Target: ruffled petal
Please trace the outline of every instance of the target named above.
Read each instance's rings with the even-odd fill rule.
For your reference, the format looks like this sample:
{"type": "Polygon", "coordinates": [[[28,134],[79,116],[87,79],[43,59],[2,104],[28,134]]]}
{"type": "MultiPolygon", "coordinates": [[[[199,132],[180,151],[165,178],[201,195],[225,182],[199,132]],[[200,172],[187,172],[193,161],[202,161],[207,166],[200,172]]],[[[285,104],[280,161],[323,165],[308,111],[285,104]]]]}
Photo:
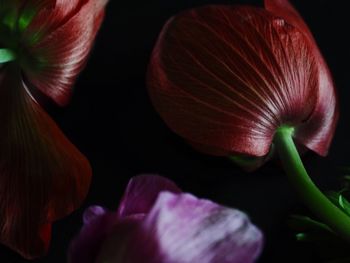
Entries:
{"type": "Polygon", "coordinates": [[[23,41],[25,45],[25,54],[21,62],[26,76],[29,82],[50,98],[60,105],[65,105],[71,96],[72,88],[78,74],[84,66],[97,32],[101,24],[104,14],[104,10],[107,0],[57,0],[55,6],[51,8],[43,8],[23,34],[23,41]]]}
{"type": "Polygon", "coordinates": [[[260,253],[262,246],[262,234],[249,220],[245,214],[237,210],[222,207],[209,201],[198,199],[188,194],[175,194],[168,192],[162,192],[159,196],[149,215],[144,220],[127,225],[118,225],[114,231],[104,243],[97,259],[97,263],[107,262],[148,263],[191,263],[195,262],[208,263],[253,263],[260,253]]]}
{"type": "Polygon", "coordinates": [[[282,18],[292,25],[298,28],[308,39],[317,62],[316,65],[318,68],[318,77],[319,89],[317,101],[314,111],[306,123],[300,127],[295,136],[299,142],[323,156],[327,154],[329,146],[333,137],[338,119],[339,115],[338,100],[330,71],[309,29],[298,12],[294,8],[287,0],[265,0],[265,8],[273,14],[282,18]]]}
{"type": "Polygon", "coordinates": [[[118,211],[118,216],[123,217],[129,216],[135,214],[145,214],[149,212],[157,199],[158,195],[161,191],[170,191],[174,193],[180,193],[181,191],[173,182],[163,177],[155,175],[142,175],[131,178],[129,182],[126,190],[122,199],[118,211]]]}
{"type": "MultiPolygon", "coordinates": [[[[306,146],[323,155],[324,146],[332,135],[329,131],[322,137],[318,136],[320,127],[325,124],[326,120],[321,120],[316,124],[308,120],[318,106],[318,101],[321,91],[318,76],[319,70],[313,48],[304,34],[297,28],[287,23],[282,19],[262,9],[246,7],[220,6],[206,6],[181,13],[170,20],[163,29],[153,52],[149,68],[148,81],[149,90],[154,106],[171,129],[196,145],[204,145],[207,152],[211,148],[213,153],[226,155],[237,153],[256,156],[265,156],[269,151],[276,129],[284,124],[296,127],[296,133],[307,137],[306,146]],[[310,142],[318,140],[318,144],[310,142]]],[[[326,90],[331,98],[333,94],[326,90]]]]}
{"type": "Polygon", "coordinates": [[[50,240],[50,224],[57,219],[67,215],[79,206],[86,195],[89,187],[91,175],[91,169],[88,161],[67,139],[52,120],[30,96],[26,91],[24,85],[21,81],[20,71],[10,65],[2,69],[0,76],[0,121],[2,125],[0,132],[0,242],[16,251],[26,258],[30,259],[44,255],[48,248],[50,240]]]}

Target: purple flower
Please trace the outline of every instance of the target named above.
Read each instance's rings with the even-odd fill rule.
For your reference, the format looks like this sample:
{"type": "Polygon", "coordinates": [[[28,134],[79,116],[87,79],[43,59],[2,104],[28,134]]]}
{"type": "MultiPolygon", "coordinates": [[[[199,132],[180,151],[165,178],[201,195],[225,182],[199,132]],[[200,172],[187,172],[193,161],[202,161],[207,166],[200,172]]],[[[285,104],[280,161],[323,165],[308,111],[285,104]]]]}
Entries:
{"type": "Polygon", "coordinates": [[[68,256],[70,263],[164,263],[248,263],[253,262],[261,252],[263,237],[259,229],[251,223],[248,217],[241,211],[224,207],[207,200],[199,199],[190,194],[184,193],[172,182],[160,176],[148,175],[142,175],[131,179],[117,211],[111,212],[99,206],[95,206],[88,208],[84,215],[84,225],[79,234],[71,243],[68,256]]]}

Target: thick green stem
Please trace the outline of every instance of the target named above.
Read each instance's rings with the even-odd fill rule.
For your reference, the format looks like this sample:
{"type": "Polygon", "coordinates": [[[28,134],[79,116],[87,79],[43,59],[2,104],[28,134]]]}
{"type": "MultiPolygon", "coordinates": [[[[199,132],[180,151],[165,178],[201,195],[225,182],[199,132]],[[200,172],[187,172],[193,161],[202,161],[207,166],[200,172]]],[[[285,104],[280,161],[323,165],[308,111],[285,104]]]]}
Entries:
{"type": "Polygon", "coordinates": [[[0,64],[3,63],[9,62],[14,60],[16,59],[16,55],[15,54],[12,50],[4,48],[2,49],[0,49],[0,64]]]}
{"type": "Polygon", "coordinates": [[[275,147],[279,154],[281,160],[286,171],[290,181],[304,202],[315,215],[317,216],[335,232],[350,242],[350,217],[346,215],[343,211],[332,203],[317,187],[312,181],[308,175],[305,169],[295,145],[293,141],[292,136],[294,129],[289,127],[280,127],[277,131],[274,138],[275,147]]]}

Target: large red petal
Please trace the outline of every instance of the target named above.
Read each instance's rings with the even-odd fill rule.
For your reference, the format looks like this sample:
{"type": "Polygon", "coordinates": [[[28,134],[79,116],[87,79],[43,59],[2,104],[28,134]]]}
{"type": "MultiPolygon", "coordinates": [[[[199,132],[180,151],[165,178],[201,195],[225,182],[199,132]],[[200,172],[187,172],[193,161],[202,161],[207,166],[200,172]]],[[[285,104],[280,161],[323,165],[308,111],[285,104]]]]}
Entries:
{"type": "Polygon", "coordinates": [[[277,16],[281,17],[289,23],[298,28],[308,38],[317,61],[318,72],[319,92],[318,100],[314,111],[306,124],[301,127],[295,137],[302,143],[322,155],[326,155],[335,130],[339,114],[336,91],[335,91],[331,75],[327,65],[309,29],[298,12],[294,8],[287,0],[265,0],[265,8],[277,16]]]}
{"type": "Polygon", "coordinates": [[[65,105],[71,96],[72,86],[78,74],[84,66],[95,37],[100,26],[104,15],[104,10],[107,0],[77,0],[71,1],[65,0],[61,0],[56,2],[55,8],[44,8],[36,17],[23,34],[24,42],[27,46],[25,59],[21,62],[25,73],[29,81],[42,92],[60,105],[65,105]]]}
{"type": "Polygon", "coordinates": [[[0,133],[0,241],[19,253],[24,257],[30,259],[44,255],[48,248],[50,240],[50,230],[51,222],[68,214],[80,205],[88,191],[91,175],[91,169],[88,161],[65,137],[56,125],[39,105],[35,103],[25,90],[18,69],[4,68],[0,76],[0,121],[1,125],[0,133]]]}
{"type": "Polygon", "coordinates": [[[153,52],[149,68],[148,81],[150,94],[155,107],[168,125],[176,132],[197,145],[204,145],[207,150],[212,149],[216,153],[239,153],[257,156],[262,156],[268,153],[276,129],[283,124],[301,128],[310,135],[306,146],[323,155],[325,149],[316,144],[308,144],[312,139],[316,139],[323,124],[322,119],[316,128],[314,123],[305,123],[316,108],[320,87],[318,73],[317,60],[307,38],[300,30],[281,19],[262,9],[246,7],[218,6],[207,6],[181,13],[169,21],[164,28],[153,52]]]}

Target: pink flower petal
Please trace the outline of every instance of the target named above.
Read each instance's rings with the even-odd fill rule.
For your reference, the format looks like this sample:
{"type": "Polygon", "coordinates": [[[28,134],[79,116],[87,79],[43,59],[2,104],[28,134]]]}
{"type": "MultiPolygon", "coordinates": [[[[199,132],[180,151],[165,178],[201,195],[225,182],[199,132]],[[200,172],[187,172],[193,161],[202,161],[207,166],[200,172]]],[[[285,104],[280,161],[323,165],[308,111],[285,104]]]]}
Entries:
{"type": "Polygon", "coordinates": [[[223,207],[206,200],[198,199],[188,194],[175,194],[168,192],[161,192],[153,208],[143,221],[135,222],[131,225],[117,225],[114,231],[104,243],[97,259],[97,263],[108,262],[149,263],[252,263],[260,253],[262,245],[262,234],[249,220],[245,214],[239,211],[223,207]]]}
{"type": "MultiPolygon", "coordinates": [[[[144,257],[143,251],[147,251],[154,243],[152,239],[148,240],[143,234],[140,230],[141,223],[143,219],[142,217],[128,217],[120,220],[114,227],[102,244],[99,252],[94,263],[107,263],[105,262],[117,263],[121,262],[126,263],[147,263],[149,262],[156,263],[153,258],[144,257]]],[[[84,262],[80,261],[70,262],[71,263],[90,263],[90,261],[84,262]]]]}
{"type": "Polygon", "coordinates": [[[108,211],[101,207],[97,206],[94,206],[87,209],[84,214],[84,225],[81,230],[78,236],[71,242],[68,253],[68,263],[94,263],[103,242],[113,229],[113,226],[117,224],[119,220],[117,214],[108,211]]]}
{"type": "Polygon", "coordinates": [[[160,194],[155,205],[143,224],[143,228],[145,232],[153,234],[158,243],[160,260],[158,262],[190,263],[194,262],[209,263],[246,263],[253,262],[260,253],[262,244],[262,234],[256,227],[251,224],[247,216],[240,211],[222,207],[210,201],[199,199],[189,194],[175,194],[164,192],[160,194]]]}
{"type": "Polygon", "coordinates": [[[90,223],[96,219],[100,217],[106,215],[104,214],[108,213],[106,209],[100,206],[92,206],[85,210],[83,217],[83,221],[85,225],[90,223]]]}
{"type": "Polygon", "coordinates": [[[118,211],[118,216],[123,217],[135,214],[145,214],[149,212],[153,206],[158,196],[161,191],[170,191],[176,193],[180,193],[181,191],[173,182],[163,177],[155,175],[142,175],[131,178],[129,182],[126,190],[120,204],[118,211]]]}

